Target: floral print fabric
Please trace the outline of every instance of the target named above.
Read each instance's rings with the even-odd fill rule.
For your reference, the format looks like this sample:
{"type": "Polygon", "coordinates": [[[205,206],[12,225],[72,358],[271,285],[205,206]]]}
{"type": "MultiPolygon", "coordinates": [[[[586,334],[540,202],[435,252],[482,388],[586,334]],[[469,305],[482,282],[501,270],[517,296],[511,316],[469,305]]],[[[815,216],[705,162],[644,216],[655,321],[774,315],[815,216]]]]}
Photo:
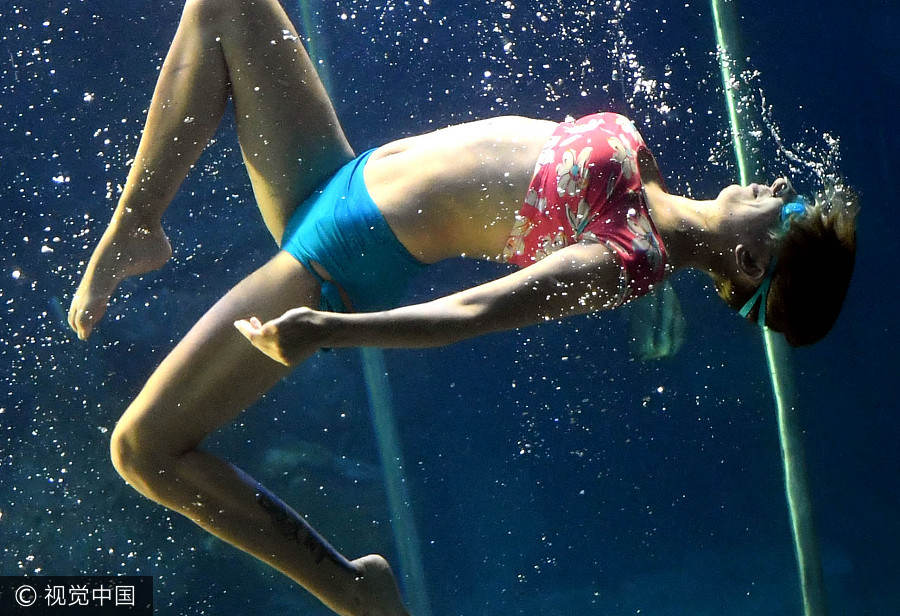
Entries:
{"type": "Polygon", "coordinates": [[[648,292],[665,276],[667,254],[661,238],[651,220],[644,196],[636,154],[647,147],[631,121],[616,113],[599,113],[560,123],[539,154],[534,175],[502,256],[509,263],[525,267],[564,247],[577,242],[603,242],[619,257],[622,267],[619,294],[611,304],[616,306],[648,292]]]}

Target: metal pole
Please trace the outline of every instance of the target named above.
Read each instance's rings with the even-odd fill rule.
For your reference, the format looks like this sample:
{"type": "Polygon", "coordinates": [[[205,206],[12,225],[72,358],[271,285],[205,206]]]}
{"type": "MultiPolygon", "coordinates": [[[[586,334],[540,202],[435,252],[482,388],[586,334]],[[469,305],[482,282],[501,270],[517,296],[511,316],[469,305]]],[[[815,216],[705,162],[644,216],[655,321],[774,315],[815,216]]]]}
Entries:
{"type": "MultiPolygon", "coordinates": [[[[360,354],[370,407],[370,411],[379,452],[391,520],[391,525],[400,562],[400,574],[405,583],[406,599],[413,613],[419,616],[431,616],[430,606],[414,516],[405,476],[400,440],[392,404],[390,385],[382,350],[375,348],[360,348],[360,354]]],[[[327,91],[331,91],[331,81],[326,63],[319,63],[319,47],[314,36],[314,19],[309,0],[298,0],[298,11],[300,18],[300,28],[308,42],[307,51],[327,91]]]]}
{"type": "Polygon", "coordinates": [[[394,534],[402,571],[406,580],[406,597],[412,613],[418,616],[431,616],[418,535],[404,471],[404,466],[396,420],[393,411],[389,382],[382,349],[365,347],[360,351],[369,398],[372,419],[378,444],[394,534]]]}
{"type": "MultiPolygon", "coordinates": [[[[802,434],[796,404],[796,396],[790,385],[790,369],[787,360],[787,345],[783,338],[763,327],[763,342],[776,410],[784,471],[785,488],[800,579],[804,616],[827,616],[826,596],[820,556],[813,523],[812,505],[809,489],[802,440],[802,434]]],[[[750,182],[740,126],[741,117],[737,112],[731,86],[733,77],[730,66],[721,6],[719,0],[711,0],[720,67],[733,142],[741,182],[744,186],[750,182]]]]}

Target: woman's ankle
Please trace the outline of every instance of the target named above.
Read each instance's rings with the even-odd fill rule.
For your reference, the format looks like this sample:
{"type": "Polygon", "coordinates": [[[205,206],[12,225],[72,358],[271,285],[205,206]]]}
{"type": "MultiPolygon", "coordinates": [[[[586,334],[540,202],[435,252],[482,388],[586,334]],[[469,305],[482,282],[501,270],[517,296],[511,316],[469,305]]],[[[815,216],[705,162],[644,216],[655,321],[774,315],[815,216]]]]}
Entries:
{"type": "Polygon", "coordinates": [[[144,230],[153,229],[161,227],[161,213],[157,213],[156,209],[151,207],[146,204],[126,204],[120,201],[113,213],[110,224],[118,230],[144,230]]]}

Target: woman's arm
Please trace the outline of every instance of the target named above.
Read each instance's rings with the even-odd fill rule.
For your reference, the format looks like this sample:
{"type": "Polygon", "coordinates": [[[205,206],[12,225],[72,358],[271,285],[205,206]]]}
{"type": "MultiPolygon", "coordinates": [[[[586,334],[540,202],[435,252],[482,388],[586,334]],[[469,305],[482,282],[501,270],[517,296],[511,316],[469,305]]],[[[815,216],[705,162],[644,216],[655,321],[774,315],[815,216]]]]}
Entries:
{"type": "Polygon", "coordinates": [[[603,243],[571,245],[548,256],[533,265],[497,279],[432,301],[379,312],[363,313],[330,313],[323,324],[328,333],[322,346],[335,347],[360,346],[395,347],[429,347],[450,344],[464,339],[597,310],[608,307],[618,295],[620,263],[603,243]]]}
{"type": "Polygon", "coordinates": [[[531,266],[490,282],[431,301],[384,311],[360,313],[334,313],[298,308],[264,324],[255,318],[236,322],[235,326],[261,351],[281,363],[292,365],[320,347],[342,347],[365,346],[415,348],[447,345],[464,339],[609,307],[618,296],[621,267],[618,260],[603,243],[571,245],[548,256],[531,266]]]}

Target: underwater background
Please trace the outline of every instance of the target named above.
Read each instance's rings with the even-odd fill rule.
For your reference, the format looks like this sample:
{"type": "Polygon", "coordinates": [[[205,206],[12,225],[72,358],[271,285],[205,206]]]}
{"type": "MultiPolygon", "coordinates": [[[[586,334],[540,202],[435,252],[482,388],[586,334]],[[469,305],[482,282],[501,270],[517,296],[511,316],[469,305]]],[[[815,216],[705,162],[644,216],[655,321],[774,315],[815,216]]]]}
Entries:
{"type": "MultiPolygon", "coordinates": [[[[734,316],[699,273],[675,278],[678,305],[634,304],[624,309],[493,335],[438,349],[385,351],[392,404],[403,450],[405,485],[419,540],[431,614],[793,615],[801,612],[771,388],[759,331],[734,316]],[[660,314],[684,324],[683,340],[668,338],[643,322],[660,314]]],[[[112,427],[157,363],[212,303],[277,250],[260,221],[228,116],[162,220],[176,255],[160,272],[124,282],[90,342],[79,342],[64,321],[81,269],[108,221],[138,141],[156,77],[181,13],[182,3],[108,0],[0,1],[0,6],[0,242],[0,575],[153,574],[158,614],[243,614],[263,608],[324,615],[328,611],[288,579],[137,493],[116,474],[107,454],[112,427]]],[[[895,2],[745,2],[728,2],[737,78],[730,85],[752,119],[748,136],[762,182],[787,172],[801,192],[813,190],[817,173],[838,170],[861,195],[856,270],[840,319],[825,341],[790,354],[831,614],[900,615],[900,532],[898,326],[896,179],[900,134],[892,124],[900,91],[900,6],[895,2]],[[784,156],[773,135],[810,164],[800,169],[784,156]]],[[[707,2],[373,0],[369,2],[282,2],[304,36],[355,151],[459,122],[510,113],[555,120],[609,109],[631,117],[656,155],[670,190],[707,198],[737,178],[710,8],[707,2]]],[[[397,566],[398,558],[360,352],[344,349],[315,356],[204,446],[252,474],[304,515],[346,555],[382,552],[397,566]]],[[[439,263],[414,283],[410,303],[503,275],[507,266],[460,260],[439,263]]]]}

